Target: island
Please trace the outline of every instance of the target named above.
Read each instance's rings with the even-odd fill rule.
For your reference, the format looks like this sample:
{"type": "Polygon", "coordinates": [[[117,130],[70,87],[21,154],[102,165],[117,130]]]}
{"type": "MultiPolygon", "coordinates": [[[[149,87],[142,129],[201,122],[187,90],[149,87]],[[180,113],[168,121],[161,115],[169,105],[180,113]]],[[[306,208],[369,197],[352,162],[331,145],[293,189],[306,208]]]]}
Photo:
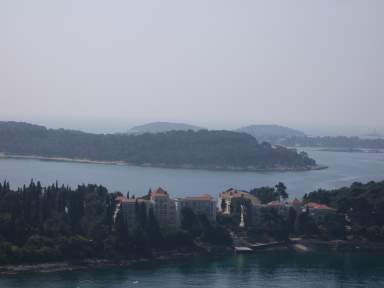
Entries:
{"type": "Polygon", "coordinates": [[[96,134],[64,129],[48,129],[42,126],[16,122],[0,122],[0,151],[4,157],[30,157],[49,160],[74,161],[128,164],[132,165],[175,168],[190,168],[220,170],[277,171],[294,171],[320,169],[325,168],[319,165],[304,152],[300,152],[280,146],[274,146],[266,142],[261,143],[248,134],[222,130],[218,131],[201,130],[197,131],[170,131],[162,133],[146,133],[138,135],[116,134],[96,134]]]}
{"type": "Polygon", "coordinates": [[[162,133],[172,131],[187,131],[192,130],[194,131],[203,130],[204,128],[197,126],[184,123],[166,122],[151,122],[153,123],[149,123],[133,127],[127,131],[127,134],[134,134],[155,133],[162,133]]]}
{"type": "Polygon", "coordinates": [[[336,136],[319,136],[315,137],[305,136],[291,136],[280,140],[278,144],[288,147],[316,147],[326,149],[327,151],[338,152],[355,152],[376,153],[380,153],[384,151],[384,138],[364,138],[358,137],[336,136]]]}

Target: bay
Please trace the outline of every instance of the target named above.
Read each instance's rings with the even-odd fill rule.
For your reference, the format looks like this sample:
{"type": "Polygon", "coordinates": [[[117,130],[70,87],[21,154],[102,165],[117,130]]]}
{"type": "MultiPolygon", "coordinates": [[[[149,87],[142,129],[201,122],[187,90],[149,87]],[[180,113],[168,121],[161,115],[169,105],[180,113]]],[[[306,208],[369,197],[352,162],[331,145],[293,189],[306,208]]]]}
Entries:
{"type": "Polygon", "coordinates": [[[300,197],[307,193],[320,188],[331,189],[349,185],[356,181],[365,182],[373,180],[377,181],[384,180],[384,153],[334,152],[317,150],[308,148],[304,150],[321,165],[325,165],[330,168],[322,170],[291,172],[250,172],[216,171],[185,169],[172,169],[106,164],[98,164],[46,161],[30,159],[22,159],[0,158],[0,181],[9,180],[13,188],[29,183],[31,179],[40,180],[44,186],[54,183],[57,179],[60,184],[75,186],[82,183],[100,184],[105,186],[111,191],[120,191],[124,193],[128,191],[138,196],[144,194],[151,188],[160,186],[166,189],[175,197],[180,197],[207,193],[216,196],[222,191],[231,187],[248,190],[255,187],[266,186],[273,186],[280,181],[285,183],[291,198],[300,197]]]}

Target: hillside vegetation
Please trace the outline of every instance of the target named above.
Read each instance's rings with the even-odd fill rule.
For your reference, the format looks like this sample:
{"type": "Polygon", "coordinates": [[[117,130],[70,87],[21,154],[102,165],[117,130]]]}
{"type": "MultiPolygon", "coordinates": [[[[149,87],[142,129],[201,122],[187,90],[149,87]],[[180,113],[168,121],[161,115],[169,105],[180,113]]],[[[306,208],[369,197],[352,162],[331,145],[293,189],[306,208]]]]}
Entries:
{"type": "Polygon", "coordinates": [[[346,187],[334,190],[320,190],[306,194],[303,198],[305,202],[315,202],[325,204],[337,209],[338,212],[345,214],[351,228],[351,233],[357,237],[365,237],[374,240],[384,240],[384,181],[380,182],[372,182],[374,181],[363,184],[358,182],[354,183],[349,187],[346,187]]]}
{"type": "Polygon", "coordinates": [[[196,126],[183,123],[163,122],[152,122],[154,123],[150,123],[142,125],[136,126],[128,130],[128,134],[133,134],[154,133],[161,133],[171,131],[186,131],[191,130],[195,131],[204,129],[204,128],[196,126]]]}
{"type": "Polygon", "coordinates": [[[312,168],[317,164],[307,154],[281,147],[273,147],[268,143],[260,143],[253,137],[244,133],[239,133],[227,131],[172,131],[164,133],[152,134],[148,133],[139,135],[107,134],[94,134],[77,131],[60,129],[48,129],[44,127],[24,123],[8,122],[0,122],[0,151],[7,154],[28,155],[47,157],[62,157],[76,159],[85,159],[97,161],[119,161],[136,165],[146,165],[164,167],[175,167],[221,169],[246,169],[250,170],[265,169],[307,169],[312,168]]]}
{"type": "Polygon", "coordinates": [[[337,148],[342,148],[357,149],[361,148],[366,149],[384,149],[384,139],[377,138],[375,139],[365,139],[358,137],[335,136],[335,137],[328,136],[320,137],[295,137],[284,138],[280,143],[281,145],[293,147],[293,146],[312,147],[337,148]]]}

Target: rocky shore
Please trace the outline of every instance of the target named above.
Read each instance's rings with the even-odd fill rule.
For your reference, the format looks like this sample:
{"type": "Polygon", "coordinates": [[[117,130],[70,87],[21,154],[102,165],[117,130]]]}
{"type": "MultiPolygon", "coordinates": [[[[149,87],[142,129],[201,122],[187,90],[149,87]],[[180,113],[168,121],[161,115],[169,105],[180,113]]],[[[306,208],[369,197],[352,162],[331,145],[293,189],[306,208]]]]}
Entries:
{"type": "Polygon", "coordinates": [[[300,239],[300,240],[293,242],[292,246],[294,250],[301,251],[316,251],[327,250],[343,252],[352,252],[356,251],[375,252],[384,252],[384,243],[380,242],[375,242],[363,240],[330,240],[330,241],[314,239],[300,239]],[[304,247],[307,249],[299,249],[304,247]]]}
{"type": "MultiPolygon", "coordinates": [[[[231,247],[222,247],[220,248],[211,246],[209,247],[201,247],[197,250],[179,251],[171,251],[155,253],[150,258],[139,258],[123,260],[95,259],[85,259],[81,261],[44,263],[34,264],[30,264],[10,265],[0,266],[0,275],[16,275],[20,273],[47,273],[58,272],[75,271],[87,269],[98,269],[114,267],[127,267],[150,263],[156,263],[187,260],[196,257],[208,256],[213,258],[234,255],[235,253],[231,247]]],[[[384,243],[359,240],[330,240],[330,241],[315,239],[298,239],[291,241],[263,249],[257,249],[250,254],[256,254],[262,251],[266,252],[271,251],[290,250],[299,253],[314,253],[323,251],[346,252],[356,252],[360,251],[369,252],[384,252],[384,243]]]]}
{"type": "Polygon", "coordinates": [[[20,273],[47,273],[58,272],[75,271],[87,269],[92,269],[114,267],[127,267],[146,263],[168,261],[173,261],[185,259],[192,257],[205,255],[195,251],[172,251],[174,252],[163,253],[159,253],[148,258],[122,259],[118,260],[102,259],[86,259],[79,261],[70,261],[46,263],[31,264],[9,265],[0,266],[0,275],[16,275],[20,273]]]}

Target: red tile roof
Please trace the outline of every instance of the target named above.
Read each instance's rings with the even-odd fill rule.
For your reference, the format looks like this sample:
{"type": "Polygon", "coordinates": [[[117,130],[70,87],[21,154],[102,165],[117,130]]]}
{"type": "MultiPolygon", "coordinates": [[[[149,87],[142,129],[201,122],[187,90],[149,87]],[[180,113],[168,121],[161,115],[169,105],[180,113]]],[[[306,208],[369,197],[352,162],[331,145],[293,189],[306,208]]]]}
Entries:
{"type": "Polygon", "coordinates": [[[284,203],[283,203],[279,201],[272,201],[266,204],[271,207],[279,207],[284,206],[284,203]]]}
{"type": "Polygon", "coordinates": [[[317,203],[313,202],[310,202],[305,205],[305,206],[311,209],[324,210],[335,211],[337,210],[324,204],[317,203]]]}
{"type": "Polygon", "coordinates": [[[259,204],[260,202],[260,200],[256,197],[248,192],[247,191],[237,190],[233,188],[231,188],[227,190],[221,193],[220,192],[220,197],[223,198],[238,198],[243,197],[248,199],[251,200],[252,204],[255,205],[259,204]]]}
{"type": "Polygon", "coordinates": [[[294,206],[301,206],[303,204],[302,201],[301,201],[296,198],[290,203],[294,206]]]}
{"type": "Polygon", "coordinates": [[[157,197],[168,196],[168,192],[163,189],[160,187],[158,187],[158,188],[152,191],[151,193],[151,197],[157,197]]]}
{"type": "Polygon", "coordinates": [[[203,194],[205,195],[194,196],[186,197],[185,200],[198,201],[213,201],[214,199],[213,197],[207,194],[203,194]]]}

